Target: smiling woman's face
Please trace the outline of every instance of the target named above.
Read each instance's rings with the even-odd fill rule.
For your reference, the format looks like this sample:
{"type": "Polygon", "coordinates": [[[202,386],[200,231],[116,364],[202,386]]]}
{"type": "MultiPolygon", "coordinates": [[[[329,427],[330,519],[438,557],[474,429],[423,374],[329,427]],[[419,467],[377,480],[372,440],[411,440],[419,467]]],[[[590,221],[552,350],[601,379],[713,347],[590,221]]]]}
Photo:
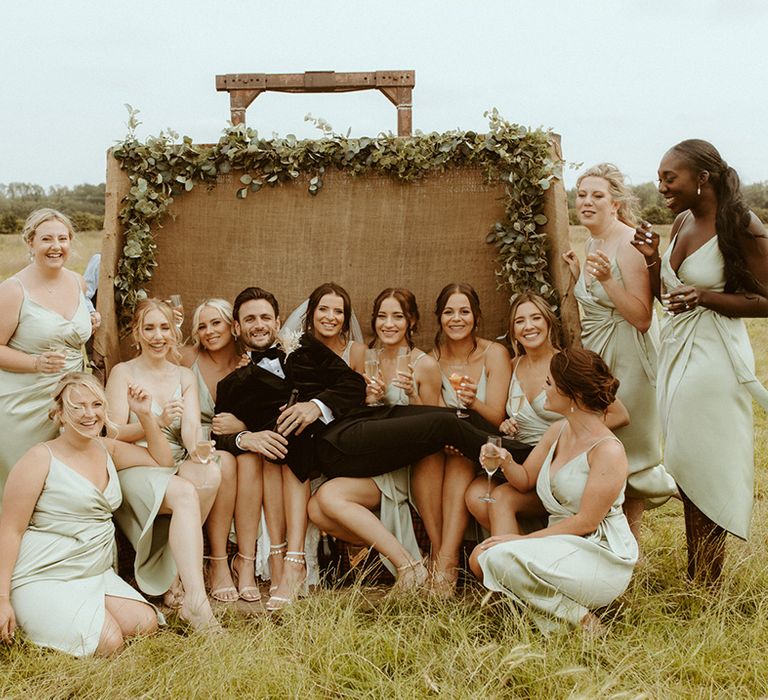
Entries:
{"type": "Polygon", "coordinates": [[[333,294],[325,294],[320,300],[314,311],[312,321],[312,329],[317,337],[329,339],[341,334],[345,318],[344,309],[344,300],[340,296],[333,294]]]}
{"type": "Polygon", "coordinates": [[[398,300],[393,297],[388,297],[381,302],[375,321],[375,325],[377,336],[384,346],[394,346],[405,344],[406,331],[408,326],[408,320],[398,300]]]}
{"type": "Polygon", "coordinates": [[[66,262],[70,251],[71,239],[69,231],[63,223],[56,219],[50,219],[41,223],[37,228],[29,245],[33,260],[36,264],[53,269],[62,267],[66,262]]]}
{"type": "Polygon", "coordinates": [[[201,309],[197,328],[195,330],[199,338],[202,347],[209,351],[215,351],[223,348],[233,341],[232,327],[221,314],[219,310],[210,306],[206,306],[201,309]]]}
{"type": "Polygon", "coordinates": [[[676,215],[691,208],[698,197],[699,181],[684,159],[673,150],[669,150],[663,157],[658,170],[658,177],[659,181],[658,190],[665,199],[667,207],[676,215]]]}

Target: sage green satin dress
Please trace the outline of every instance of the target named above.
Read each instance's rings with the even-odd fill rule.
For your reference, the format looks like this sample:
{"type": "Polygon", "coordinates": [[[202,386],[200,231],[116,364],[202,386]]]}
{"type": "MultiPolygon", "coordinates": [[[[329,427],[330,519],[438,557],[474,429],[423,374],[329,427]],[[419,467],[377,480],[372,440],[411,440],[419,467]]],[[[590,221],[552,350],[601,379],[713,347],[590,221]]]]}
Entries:
{"type": "MultiPolygon", "coordinates": [[[[638,555],[638,548],[622,509],[623,491],[617,497],[605,517],[594,532],[586,536],[568,535],[555,535],[517,539],[495,545],[479,555],[478,562],[483,572],[483,584],[490,590],[504,593],[525,607],[541,631],[546,633],[567,625],[576,626],[590,610],[606,606],[624,592],[629,584],[638,555]]],[[[588,454],[598,443],[616,438],[609,437],[594,443],[590,449],[578,455],[558,469],[554,476],[550,476],[550,467],[558,440],[554,442],[539,473],[536,486],[537,494],[549,514],[549,527],[577,513],[590,472],[588,454]]]]}
{"type": "MultiPolygon", "coordinates": [[[[657,324],[654,314],[650,330],[643,334],[623,318],[598,280],[593,280],[588,288],[583,272],[576,284],[574,292],[581,311],[582,339],[583,346],[599,354],[620,383],[617,395],[629,412],[630,424],[614,431],[623,444],[628,458],[629,470],[626,493],[628,498],[644,498],[649,507],[660,506],[676,492],[675,484],[662,463],[661,430],[656,400],[657,324]]],[[[618,282],[623,283],[620,269],[614,258],[611,262],[611,273],[618,282]]]]}
{"type": "MultiPolygon", "coordinates": [[[[171,477],[176,474],[179,464],[187,458],[187,453],[181,442],[181,419],[177,418],[170,426],[161,428],[171,448],[177,466],[171,467],[137,466],[120,470],[119,479],[123,494],[123,504],[115,513],[115,519],[135,550],[134,573],[137,585],[144,593],[154,596],[163,595],[170,587],[176,576],[177,568],[168,542],[171,514],[159,514],[171,477]]],[[[153,400],[151,409],[155,415],[162,415],[162,407],[153,400]]],[[[181,398],[181,384],[179,384],[172,398],[181,398]]],[[[131,413],[128,422],[137,422],[136,416],[131,413]]],[[[146,446],[146,441],[137,441],[141,445],[146,446]]]]}
{"type": "Polygon", "coordinates": [[[96,650],[105,619],[105,595],[146,602],[140,594],[113,571],[114,536],[113,513],[121,503],[120,483],[111,457],[105,450],[108,484],[102,493],[92,482],[59,459],[51,451],[49,471],[42,491],[35,506],[29,525],[23,536],[11,583],[11,602],[19,625],[27,638],[35,644],[56,649],[77,656],[91,655],[96,650]]]}
{"type": "MultiPolygon", "coordinates": [[[[664,460],[670,473],[693,503],[711,520],[736,536],[746,539],[749,533],[753,501],[754,460],[752,398],[768,411],[768,393],[754,375],[754,357],[746,327],[742,319],[728,317],[700,306],[668,318],[662,327],[657,392],[665,445],[664,460]]],[[[682,284],[718,292],[725,289],[724,261],[715,236],[682,262],[676,274],[669,261],[675,242],[668,247],[661,261],[661,277],[665,289],[673,289],[682,284]]]]}
{"type": "Polygon", "coordinates": [[[82,348],[91,333],[91,321],[84,295],[80,294],[79,302],[73,317],[69,319],[33,301],[19,280],[15,278],[24,292],[17,327],[7,346],[34,356],[53,349],[64,349],[66,356],[65,366],[60,372],[49,374],[38,372],[17,372],[0,369],[0,433],[3,437],[3,444],[0,450],[0,498],[8,475],[13,466],[28,449],[57,435],[57,429],[48,416],[52,403],[51,395],[60,378],[68,372],[82,371],[84,366],[82,348]]]}
{"type": "MultiPolygon", "coordinates": [[[[379,509],[379,518],[384,526],[408,552],[413,562],[421,559],[421,554],[414,530],[410,507],[411,497],[410,491],[411,467],[407,466],[372,478],[381,493],[381,499],[379,509]]],[[[409,400],[404,391],[390,383],[387,387],[382,400],[387,405],[409,405],[409,400]]],[[[391,573],[397,575],[396,569],[386,557],[380,554],[380,560],[391,573]]],[[[411,363],[413,367],[427,354],[423,352],[411,363]]]]}
{"type": "Polygon", "coordinates": [[[546,392],[542,390],[530,403],[517,377],[517,370],[521,360],[516,363],[511,380],[506,407],[506,414],[512,417],[515,407],[519,405],[519,410],[515,419],[518,427],[513,437],[526,444],[535,446],[542,438],[545,432],[556,422],[562,420],[563,416],[545,408],[546,392]]]}
{"type": "Polygon", "coordinates": [[[191,369],[197,381],[200,411],[201,415],[201,424],[205,426],[211,426],[213,418],[215,414],[215,402],[212,397],[198,365],[197,360],[191,365],[191,369]]]}

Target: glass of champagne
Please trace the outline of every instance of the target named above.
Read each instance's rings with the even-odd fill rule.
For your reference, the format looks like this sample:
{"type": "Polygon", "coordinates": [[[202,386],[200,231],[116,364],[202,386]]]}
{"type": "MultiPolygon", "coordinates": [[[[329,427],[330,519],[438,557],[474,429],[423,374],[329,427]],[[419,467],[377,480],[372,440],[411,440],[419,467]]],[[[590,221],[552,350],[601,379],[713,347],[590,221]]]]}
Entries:
{"type": "Polygon", "coordinates": [[[210,460],[212,455],[214,443],[211,438],[211,426],[203,425],[201,428],[201,434],[199,439],[196,444],[196,451],[198,459],[203,463],[208,463],[210,460]]]}
{"type": "Polygon", "coordinates": [[[487,503],[492,503],[496,500],[491,496],[491,479],[500,466],[501,462],[500,450],[502,445],[502,440],[500,436],[492,435],[487,438],[486,445],[491,446],[493,449],[486,449],[481,456],[481,463],[487,475],[487,494],[478,498],[480,500],[487,503]]]}
{"type": "MultiPolygon", "coordinates": [[[[370,379],[375,380],[379,379],[380,367],[380,351],[375,348],[366,349],[365,368],[365,373],[370,379]]],[[[377,401],[370,405],[379,406],[383,405],[381,401],[377,401]]]]}
{"type": "Polygon", "coordinates": [[[169,297],[171,308],[176,312],[181,315],[181,321],[177,321],[175,325],[180,328],[183,322],[184,314],[184,309],[181,295],[177,294],[170,294],[169,297]]]}
{"type": "Polygon", "coordinates": [[[450,373],[448,379],[455,392],[457,401],[457,406],[456,415],[460,418],[468,418],[469,414],[465,412],[465,407],[459,393],[461,387],[467,377],[468,368],[467,364],[454,364],[447,367],[450,373]]]}
{"type": "MultiPolygon", "coordinates": [[[[403,378],[408,376],[411,374],[410,363],[410,350],[405,347],[398,348],[398,354],[396,360],[395,375],[395,379],[398,380],[398,384],[402,382],[403,378]]],[[[400,390],[405,396],[405,390],[400,386],[400,390]]]]}
{"type": "Polygon", "coordinates": [[[509,408],[511,417],[516,420],[525,402],[525,396],[518,384],[517,390],[512,393],[509,400],[509,408]]]}
{"type": "Polygon", "coordinates": [[[665,292],[661,296],[661,303],[665,314],[668,318],[666,323],[664,343],[673,343],[677,339],[675,334],[673,320],[675,313],[671,308],[672,296],[669,290],[665,288],[665,292]]]}
{"type": "Polygon", "coordinates": [[[402,347],[398,351],[398,355],[396,359],[396,374],[410,374],[410,352],[408,348],[402,347]]]}

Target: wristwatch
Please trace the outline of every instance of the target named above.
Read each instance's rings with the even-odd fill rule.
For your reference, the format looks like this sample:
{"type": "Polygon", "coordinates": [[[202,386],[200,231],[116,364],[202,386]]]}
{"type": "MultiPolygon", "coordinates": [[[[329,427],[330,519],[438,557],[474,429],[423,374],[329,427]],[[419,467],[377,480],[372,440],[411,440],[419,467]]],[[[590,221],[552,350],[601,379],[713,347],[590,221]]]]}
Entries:
{"type": "Polygon", "coordinates": [[[243,448],[240,443],[241,437],[247,433],[249,431],[240,431],[242,432],[238,433],[235,439],[235,443],[236,447],[242,451],[247,451],[246,448],[243,448]]]}

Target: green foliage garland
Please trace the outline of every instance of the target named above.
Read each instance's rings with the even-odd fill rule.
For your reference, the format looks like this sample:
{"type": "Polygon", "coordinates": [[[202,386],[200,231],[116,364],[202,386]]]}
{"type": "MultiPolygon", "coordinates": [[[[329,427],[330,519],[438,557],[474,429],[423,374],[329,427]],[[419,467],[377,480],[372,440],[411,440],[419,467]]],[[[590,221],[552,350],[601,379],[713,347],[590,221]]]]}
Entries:
{"type": "Polygon", "coordinates": [[[538,229],[548,222],[543,213],[544,194],[554,177],[561,177],[561,163],[551,159],[551,132],[508,123],[494,109],[484,115],[490,120],[487,135],[468,131],[423,134],[401,139],[390,134],[358,138],[336,135],[323,120],[313,120],[325,136],[318,140],[298,140],[294,135],[264,141],[254,130],[242,125],[227,128],[216,145],[197,145],[171,131],[139,141],[135,135],[138,113],[129,106],[129,135],[112,150],[128,176],[131,186],[119,216],[125,232],[125,242],[115,281],[116,299],[122,327],[128,322],[137,302],[146,297],[145,287],[156,265],[153,231],[159,229],[175,197],[202,184],[210,188],[216,186],[218,175],[234,171],[241,174],[235,195],[242,200],[266,185],[275,186],[307,174],[309,195],[319,195],[325,171],[332,166],[353,176],[373,171],[404,181],[411,181],[457,166],[480,166],[488,184],[503,182],[506,194],[505,218],[494,224],[485,241],[498,247],[498,282],[513,294],[532,289],[557,302],[547,269],[546,234],[538,229]]]}

